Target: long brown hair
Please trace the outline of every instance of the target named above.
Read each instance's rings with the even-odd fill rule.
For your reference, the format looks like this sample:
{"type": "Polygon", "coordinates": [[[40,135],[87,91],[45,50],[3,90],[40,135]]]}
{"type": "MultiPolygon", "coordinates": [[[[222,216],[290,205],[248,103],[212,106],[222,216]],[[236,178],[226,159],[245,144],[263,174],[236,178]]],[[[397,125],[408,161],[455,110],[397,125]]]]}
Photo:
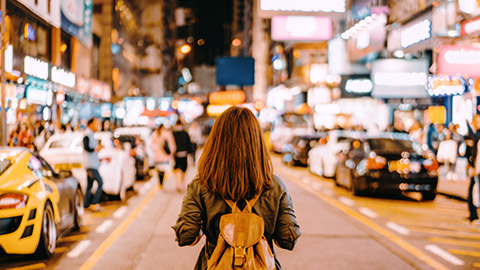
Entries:
{"type": "Polygon", "coordinates": [[[222,198],[234,201],[245,199],[250,200],[265,189],[270,188],[272,184],[273,172],[271,160],[266,147],[261,128],[257,120],[253,114],[249,109],[240,107],[231,107],[224,112],[216,119],[199,161],[198,168],[198,179],[210,190],[215,193],[219,194],[222,198]]]}

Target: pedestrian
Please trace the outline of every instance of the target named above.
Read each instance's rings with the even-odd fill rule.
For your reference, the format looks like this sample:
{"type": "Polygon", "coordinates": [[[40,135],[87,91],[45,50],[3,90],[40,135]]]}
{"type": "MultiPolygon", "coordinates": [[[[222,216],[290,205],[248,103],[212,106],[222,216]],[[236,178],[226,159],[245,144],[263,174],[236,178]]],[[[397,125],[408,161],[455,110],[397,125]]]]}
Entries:
{"type": "Polygon", "coordinates": [[[93,211],[102,211],[103,209],[99,204],[102,194],[103,181],[98,171],[100,164],[98,156],[98,152],[101,148],[101,146],[94,137],[94,132],[98,131],[98,124],[97,119],[93,118],[88,120],[83,141],[84,152],[83,157],[83,166],[87,172],[87,188],[85,193],[85,197],[84,204],[85,208],[89,208],[91,206],[93,211]],[[92,193],[92,189],[94,182],[97,182],[97,188],[93,197],[92,193]]]}
{"type": "Polygon", "coordinates": [[[188,165],[188,154],[192,153],[192,149],[193,149],[189,134],[184,129],[182,121],[179,118],[173,128],[173,136],[175,140],[176,148],[174,156],[175,163],[174,168],[175,175],[177,188],[177,191],[182,192],[185,188],[185,175],[188,165]]]}
{"type": "Polygon", "coordinates": [[[25,147],[31,149],[33,145],[33,137],[32,130],[28,127],[27,123],[22,123],[21,126],[20,131],[18,135],[18,144],[16,144],[20,147],[25,147]]]}
{"type": "MultiPolygon", "coordinates": [[[[258,120],[249,109],[240,107],[231,107],[218,117],[208,138],[198,164],[198,175],[188,187],[176,225],[173,226],[179,246],[185,246],[195,244],[204,233],[206,237],[205,245],[199,255],[194,269],[207,269],[208,260],[217,246],[220,230],[219,222],[223,215],[231,213],[235,205],[239,208],[252,207],[253,212],[264,220],[263,234],[268,244],[268,248],[273,252],[273,242],[281,248],[292,250],[301,233],[294,213],[292,201],[285,185],[279,177],[273,175],[273,168],[258,120]]],[[[274,263],[277,270],[281,269],[278,259],[274,257],[274,263]]]]}
{"type": "Polygon", "coordinates": [[[455,167],[457,159],[458,147],[457,142],[452,139],[452,135],[450,131],[445,131],[445,139],[439,143],[437,158],[438,162],[443,163],[448,171],[446,176],[447,180],[451,180],[456,181],[457,177],[455,171],[455,167]]]}
{"type": "Polygon", "coordinates": [[[176,150],[176,147],[173,135],[169,130],[167,130],[163,124],[160,124],[151,136],[151,148],[153,152],[154,156],[155,167],[157,171],[159,179],[159,185],[162,189],[166,170],[167,172],[171,167],[171,162],[173,158],[173,154],[176,150]]]}
{"type": "Polygon", "coordinates": [[[480,197],[480,189],[478,189],[479,182],[480,168],[480,157],[478,154],[479,149],[480,131],[480,115],[478,114],[474,116],[472,122],[472,126],[467,123],[468,129],[468,133],[465,139],[466,148],[466,152],[465,156],[468,162],[467,165],[467,170],[470,181],[467,200],[469,212],[469,217],[466,218],[470,222],[474,222],[478,220],[477,206],[473,202],[474,192],[478,192],[480,197]],[[477,190],[474,190],[474,187],[477,187],[477,190]]]}

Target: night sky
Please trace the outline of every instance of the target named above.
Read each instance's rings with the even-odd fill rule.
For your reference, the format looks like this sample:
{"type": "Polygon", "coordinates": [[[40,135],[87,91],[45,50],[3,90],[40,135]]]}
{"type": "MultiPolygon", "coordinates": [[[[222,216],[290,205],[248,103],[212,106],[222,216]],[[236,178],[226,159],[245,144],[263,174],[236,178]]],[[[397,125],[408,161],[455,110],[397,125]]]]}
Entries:
{"type": "Polygon", "coordinates": [[[194,27],[195,49],[195,63],[198,65],[204,64],[211,65],[215,65],[215,58],[223,55],[226,51],[228,52],[230,41],[230,27],[232,20],[233,4],[233,0],[178,0],[178,6],[188,7],[192,9],[196,18],[196,23],[194,27]],[[200,39],[204,39],[206,43],[202,46],[198,46],[196,42],[200,39]]]}

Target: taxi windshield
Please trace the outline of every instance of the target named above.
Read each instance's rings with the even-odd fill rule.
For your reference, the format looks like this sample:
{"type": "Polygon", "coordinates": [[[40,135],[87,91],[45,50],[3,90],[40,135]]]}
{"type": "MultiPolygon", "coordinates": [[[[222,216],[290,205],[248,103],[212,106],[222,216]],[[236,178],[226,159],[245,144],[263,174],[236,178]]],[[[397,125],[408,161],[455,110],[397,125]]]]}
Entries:
{"type": "Polygon", "coordinates": [[[8,159],[2,159],[4,160],[0,160],[0,175],[1,175],[10,167],[11,163],[12,162],[8,159]]]}

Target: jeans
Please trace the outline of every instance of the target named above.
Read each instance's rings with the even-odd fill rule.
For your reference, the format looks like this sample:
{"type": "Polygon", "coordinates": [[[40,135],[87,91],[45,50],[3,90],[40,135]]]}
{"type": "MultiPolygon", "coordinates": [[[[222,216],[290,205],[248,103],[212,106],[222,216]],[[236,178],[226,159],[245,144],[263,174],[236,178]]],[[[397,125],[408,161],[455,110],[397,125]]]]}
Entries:
{"type": "MultiPolygon", "coordinates": [[[[470,183],[468,191],[468,200],[467,198],[469,213],[470,213],[469,218],[470,222],[471,221],[478,219],[477,208],[473,203],[473,194],[474,190],[473,190],[475,182],[479,180],[479,176],[475,176],[470,178],[470,183]]],[[[479,192],[478,190],[475,192],[479,192]]]]}
{"type": "Polygon", "coordinates": [[[102,195],[102,191],[103,183],[102,179],[97,169],[87,169],[87,180],[88,180],[84,203],[85,208],[89,208],[90,204],[94,204],[94,205],[99,203],[102,195]],[[97,181],[97,189],[94,196],[92,195],[91,191],[94,181],[97,181]]]}

